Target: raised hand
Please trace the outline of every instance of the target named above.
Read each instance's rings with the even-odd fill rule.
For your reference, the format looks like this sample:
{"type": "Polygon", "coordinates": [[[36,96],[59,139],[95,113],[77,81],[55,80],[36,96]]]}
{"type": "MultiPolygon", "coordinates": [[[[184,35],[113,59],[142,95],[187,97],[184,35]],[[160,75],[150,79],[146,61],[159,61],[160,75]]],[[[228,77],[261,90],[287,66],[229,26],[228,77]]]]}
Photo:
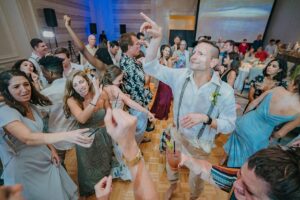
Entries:
{"type": "Polygon", "coordinates": [[[66,137],[65,141],[79,145],[83,147],[89,147],[93,140],[92,138],[84,135],[82,135],[90,130],[87,128],[83,129],[79,129],[67,132],[66,133],[66,137]]]}
{"type": "Polygon", "coordinates": [[[126,157],[127,151],[131,151],[130,150],[133,146],[137,146],[135,138],[135,132],[136,128],[137,118],[132,116],[126,112],[120,109],[107,109],[104,121],[106,126],[107,131],[112,138],[112,139],[118,143],[124,154],[126,157]]]}
{"type": "Polygon", "coordinates": [[[94,77],[92,81],[95,93],[96,98],[97,97],[101,97],[100,96],[103,90],[103,85],[100,85],[99,79],[95,78],[94,77]]]}
{"type": "Polygon", "coordinates": [[[108,200],[110,196],[112,189],[112,176],[110,175],[111,176],[106,177],[108,176],[103,177],[94,187],[97,200],[108,200]]]}
{"type": "Polygon", "coordinates": [[[224,66],[221,66],[220,60],[217,58],[213,58],[210,63],[210,67],[215,71],[218,71],[222,74],[224,72],[224,66]],[[223,72],[222,71],[223,69],[223,72]]]}
{"type": "Polygon", "coordinates": [[[32,72],[30,74],[33,81],[34,82],[36,83],[37,81],[38,83],[39,77],[36,73],[32,72]]]}
{"type": "Polygon", "coordinates": [[[157,23],[153,21],[153,20],[143,13],[140,13],[140,14],[144,19],[146,22],[143,23],[140,28],[140,32],[148,33],[153,38],[161,38],[162,36],[162,28],[156,24],[157,23]]]}
{"type": "Polygon", "coordinates": [[[70,16],[66,15],[64,15],[65,26],[67,26],[65,27],[71,26],[71,20],[70,16]]]}

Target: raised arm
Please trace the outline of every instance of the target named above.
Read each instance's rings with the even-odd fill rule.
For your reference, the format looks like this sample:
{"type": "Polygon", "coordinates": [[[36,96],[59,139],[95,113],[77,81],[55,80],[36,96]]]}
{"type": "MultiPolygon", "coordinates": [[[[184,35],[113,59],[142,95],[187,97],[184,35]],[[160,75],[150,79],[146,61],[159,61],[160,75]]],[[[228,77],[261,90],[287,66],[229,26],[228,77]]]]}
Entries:
{"type": "Polygon", "coordinates": [[[136,127],[137,119],[120,109],[113,109],[115,110],[108,109],[106,113],[105,119],[105,123],[107,130],[107,132],[111,135],[112,139],[116,141],[122,151],[128,167],[129,167],[133,180],[133,187],[135,199],[139,200],[148,199],[158,200],[159,198],[155,186],[149,173],[146,167],[140,151],[136,142],[135,137],[135,131],[136,127]]]}
{"type": "Polygon", "coordinates": [[[67,100],[67,104],[72,114],[76,119],[79,123],[83,124],[90,118],[93,113],[95,109],[99,109],[102,107],[104,107],[104,105],[101,105],[100,98],[100,96],[102,92],[102,86],[99,86],[99,80],[93,80],[93,84],[95,91],[95,93],[93,98],[91,102],[85,108],[81,108],[78,104],[76,100],[73,98],[72,97],[67,100]]]}
{"type": "Polygon", "coordinates": [[[100,60],[95,57],[90,53],[89,52],[86,48],[84,44],[79,38],[73,30],[71,26],[71,19],[69,16],[65,15],[64,16],[65,26],[70,35],[73,40],[75,45],[83,55],[88,62],[102,72],[106,70],[106,65],[100,60]]]}
{"type": "Polygon", "coordinates": [[[175,70],[164,66],[160,64],[157,58],[157,53],[160,46],[160,44],[162,37],[161,27],[160,27],[152,20],[147,16],[141,12],[141,16],[147,21],[143,23],[140,29],[141,32],[145,32],[149,34],[152,38],[150,41],[149,48],[148,46],[146,56],[144,60],[144,65],[143,65],[145,73],[163,82],[173,88],[173,83],[174,85],[177,81],[179,76],[187,73],[187,69],[183,69],[175,70]]]}
{"type": "Polygon", "coordinates": [[[162,28],[159,26],[151,19],[147,16],[145,14],[141,13],[141,15],[144,19],[147,22],[144,22],[140,28],[140,32],[145,32],[149,34],[152,38],[146,51],[145,63],[149,62],[155,59],[156,59],[158,50],[159,50],[160,45],[162,38],[162,28]]]}

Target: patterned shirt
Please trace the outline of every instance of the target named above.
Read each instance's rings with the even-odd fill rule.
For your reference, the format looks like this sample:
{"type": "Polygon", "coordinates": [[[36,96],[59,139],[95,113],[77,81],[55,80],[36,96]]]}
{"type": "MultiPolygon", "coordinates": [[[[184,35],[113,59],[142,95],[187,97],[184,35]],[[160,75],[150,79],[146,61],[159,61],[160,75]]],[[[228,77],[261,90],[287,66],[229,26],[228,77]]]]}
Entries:
{"type": "Polygon", "coordinates": [[[213,164],[211,171],[211,180],[210,181],[224,191],[230,193],[229,198],[231,200],[236,200],[233,190],[233,184],[237,179],[237,174],[239,170],[240,169],[234,168],[228,168],[220,166],[214,165],[213,164]]]}
{"type": "Polygon", "coordinates": [[[123,72],[124,73],[123,84],[123,88],[125,93],[130,95],[131,99],[138,103],[144,107],[148,105],[152,98],[152,94],[150,90],[149,89],[144,87],[145,83],[145,74],[142,65],[138,63],[135,59],[123,54],[121,59],[120,62],[120,68],[123,72]]]}

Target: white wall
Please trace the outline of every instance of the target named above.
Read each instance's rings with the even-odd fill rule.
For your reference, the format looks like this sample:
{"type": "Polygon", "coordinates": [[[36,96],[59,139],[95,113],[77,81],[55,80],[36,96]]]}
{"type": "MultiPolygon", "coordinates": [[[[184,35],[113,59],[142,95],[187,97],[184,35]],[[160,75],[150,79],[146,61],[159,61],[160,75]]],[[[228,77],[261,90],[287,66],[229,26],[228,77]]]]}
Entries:
{"type": "Polygon", "coordinates": [[[29,38],[29,34],[26,30],[23,13],[18,10],[20,6],[16,0],[2,0],[0,3],[0,42],[1,46],[0,51],[0,70],[8,68],[14,61],[19,59],[28,57],[31,53],[31,49],[28,43],[29,38]]]}
{"type": "Polygon", "coordinates": [[[172,15],[196,15],[197,7],[198,0],[151,0],[153,1],[152,6],[152,11],[154,8],[155,12],[154,11],[153,16],[157,23],[163,27],[163,35],[164,35],[162,43],[168,43],[169,35],[169,16],[172,15]]]}

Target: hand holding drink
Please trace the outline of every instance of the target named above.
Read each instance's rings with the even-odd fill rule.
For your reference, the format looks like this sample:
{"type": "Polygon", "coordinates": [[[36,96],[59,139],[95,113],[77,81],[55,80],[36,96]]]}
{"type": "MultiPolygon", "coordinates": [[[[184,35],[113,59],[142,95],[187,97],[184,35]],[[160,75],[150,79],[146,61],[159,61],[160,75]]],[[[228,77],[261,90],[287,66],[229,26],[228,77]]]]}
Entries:
{"type": "Polygon", "coordinates": [[[180,162],[181,158],[181,154],[176,145],[175,141],[169,140],[167,140],[167,148],[166,153],[167,161],[170,167],[173,171],[177,171],[178,169],[178,165],[180,162]]]}

